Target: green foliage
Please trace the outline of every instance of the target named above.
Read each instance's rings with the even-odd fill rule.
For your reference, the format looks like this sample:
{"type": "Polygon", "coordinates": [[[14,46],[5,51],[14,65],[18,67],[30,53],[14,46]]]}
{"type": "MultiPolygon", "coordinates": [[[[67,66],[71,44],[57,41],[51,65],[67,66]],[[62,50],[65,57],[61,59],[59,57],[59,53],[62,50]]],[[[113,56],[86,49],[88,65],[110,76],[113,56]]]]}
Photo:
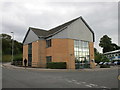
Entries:
{"type": "Polygon", "coordinates": [[[111,50],[111,45],[112,43],[111,38],[110,38],[106,35],[104,35],[100,40],[99,46],[103,48],[103,53],[111,51],[110,48],[111,50]]]}
{"type": "Polygon", "coordinates": [[[11,55],[2,55],[2,62],[11,62],[11,55]]]}
{"type": "Polygon", "coordinates": [[[23,59],[22,54],[19,54],[14,56],[14,60],[12,61],[22,61],[23,59]]]}
{"type": "MultiPolygon", "coordinates": [[[[4,34],[0,34],[0,38],[2,38],[2,53],[3,55],[7,55],[11,54],[12,48],[12,40],[10,35],[4,34]]],[[[14,40],[14,54],[21,54],[22,52],[22,43],[18,42],[19,41],[14,40]]]]}
{"type": "Polygon", "coordinates": [[[66,62],[48,62],[47,64],[47,68],[56,69],[66,69],[66,62]]]}
{"type": "MultiPolygon", "coordinates": [[[[11,58],[12,48],[12,40],[10,35],[4,34],[0,34],[0,38],[2,39],[2,47],[1,45],[2,49],[2,62],[11,62],[11,58]]],[[[18,42],[19,41],[14,40],[14,59],[15,61],[20,60],[22,60],[22,52],[23,46],[22,48],[22,43],[18,42]]]]}
{"type": "Polygon", "coordinates": [[[112,42],[111,43],[111,38],[110,38],[106,35],[104,35],[100,40],[99,46],[104,47],[105,47],[109,46],[112,42]]]}
{"type": "Polygon", "coordinates": [[[109,60],[104,54],[101,59],[102,62],[109,62],[109,60]]]}
{"type": "MultiPolygon", "coordinates": [[[[11,57],[11,55],[2,55],[2,62],[11,62],[12,55],[11,57]]],[[[21,61],[22,59],[22,54],[16,54],[18,55],[14,55],[14,61],[18,61],[16,60],[21,61]]]]}
{"type": "MultiPolygon", "coordinates": [[[[7,61],[11,61],[12,45],[12,40],[10,35],[4,34],[0,34],[0,38],[2,39],[2,47],[1,45],[2,49],[2,57],[3,59],[1,60],[6,62],[7,61]]],[[[22,43],[18,42],[19,41],[14,40],[14,48],[13,46],[14,50],[14,55],[15,57],[19,55],[17,54],[22,55],[23,46],[22,43]]],[[[20,57],[21,57],[21,56],[20,55],[20,57]]],[[[16,58],[15,59],[16,61],[16,58]]]]}
{"type": "Polygon", "coordinates": [[[94,49],[95,59],[96,64],[97,63],[104,62],[108,62],[109,60],[106,56],[98,52],[96,48],[94,49]]]}
{"type": "Polygon", "coordinates": [[[11,38],[11,36],[6,34],[0,34],[0,37],[3,39],[10,40],[11,38]]]}
{"type": "Polygon", "coordinates": [[[98,63],[102,61],[101,58],[102,60],[102,54],[100,53],[95,53],[95,62],[98,63]]]}
{"type": "Polygon", "coordinates": [[[111,38],[106,35],[104,35],[100,40],[99,46],[103,48],[103,53],[116,50],[120,49],[120,46],[118,46],[114,43],[112,43],[111,38]]]}
{"type": "Polygon", "coordinates": [[[100,65],[100,68],[110,68],[110,65],[100,65]]]}

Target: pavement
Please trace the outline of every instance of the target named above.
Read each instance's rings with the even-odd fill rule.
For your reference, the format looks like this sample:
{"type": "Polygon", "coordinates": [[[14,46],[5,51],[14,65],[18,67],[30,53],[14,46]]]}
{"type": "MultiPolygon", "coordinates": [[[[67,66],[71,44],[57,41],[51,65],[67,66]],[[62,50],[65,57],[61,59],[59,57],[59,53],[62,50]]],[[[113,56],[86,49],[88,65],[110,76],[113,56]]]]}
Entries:
{"type": "Polygon", "coordinates": [[[91,68],[77,69],[55,69],[41,68],[36,68],[28,67],[24,68],[26,67],[21,67],[13,65],[10,64],[12,63],[4,63],[0,66],[3,67],[10,68],[19,69],[23,69],[32,70],[45,71],[100,71],[107,70],[116,69],[120,69],[120,65],[119,67],[117,66],[112,66],[109,68],[100,68],[100,66],[96,66],[96,68],[91,69],[91,68]]]}

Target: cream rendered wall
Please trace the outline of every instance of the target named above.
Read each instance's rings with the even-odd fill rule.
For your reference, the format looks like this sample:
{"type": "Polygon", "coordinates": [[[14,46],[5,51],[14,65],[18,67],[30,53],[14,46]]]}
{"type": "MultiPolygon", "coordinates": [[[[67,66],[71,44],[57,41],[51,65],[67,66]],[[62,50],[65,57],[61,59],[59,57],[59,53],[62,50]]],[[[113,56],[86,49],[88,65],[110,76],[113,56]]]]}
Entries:
{"type": "Polygon", "coordinates": [[[64,30],[58,33],[52,37],[50,38],[64,38],[75,39],[82,40],[86,41],[93,42],[93,34],[92,33],[84,23],[81,19],[79,19],[77,20],[72,23],[64,30]]]}
{"type": "Polygon", "coordinates": [[[24,45],[35,41],[39,40],[38,36],[31,30],[30,30],[24,42],[24,45]]]}

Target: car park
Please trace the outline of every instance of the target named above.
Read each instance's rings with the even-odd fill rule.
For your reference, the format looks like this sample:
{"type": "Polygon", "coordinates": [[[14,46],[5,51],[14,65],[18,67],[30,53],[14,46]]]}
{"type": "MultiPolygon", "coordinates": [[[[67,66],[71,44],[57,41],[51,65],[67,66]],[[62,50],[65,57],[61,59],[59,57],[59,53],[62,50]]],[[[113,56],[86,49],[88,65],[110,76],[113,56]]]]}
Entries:
{"type": "Polygon", "coordinates": [[[119,65],[120,65],[120,61],[116,64],[119,65]]]}
{"type": "Polygon", "coordinates": [[[112,63],[110,62],[108,62],[108,65],[112,65],[112,63]]]}
{"type": "Polygon", "coordinates": [[[104,62],[103,65],[108,65],[108,62],[104,62]]]}
{"type": "Polygon", "coordinates": [[[114,65],[117,65],[118,61],[116,61],[115,60],[114,65]]]}
{"type": "Polygon", "coordinates": [[[104,62],[100,62],[99,65],[102,65],[103,63],[104,62]]]}

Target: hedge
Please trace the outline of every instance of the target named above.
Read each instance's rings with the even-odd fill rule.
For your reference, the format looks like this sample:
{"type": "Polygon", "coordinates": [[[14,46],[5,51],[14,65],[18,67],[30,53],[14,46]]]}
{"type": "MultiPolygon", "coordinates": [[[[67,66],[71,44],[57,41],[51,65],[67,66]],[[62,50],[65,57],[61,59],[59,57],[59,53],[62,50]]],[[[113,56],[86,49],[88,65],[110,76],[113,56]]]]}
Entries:
{"type": "Polygon", "coordinates": [[[47,64],[47,68],[56,69],[66,69],[66,62],[48,62],[47,64]]]}
{"type": "Polygon", "coordinates": [[[100,65],[100,68],[110,68],[110,65],[100,65]]]}

